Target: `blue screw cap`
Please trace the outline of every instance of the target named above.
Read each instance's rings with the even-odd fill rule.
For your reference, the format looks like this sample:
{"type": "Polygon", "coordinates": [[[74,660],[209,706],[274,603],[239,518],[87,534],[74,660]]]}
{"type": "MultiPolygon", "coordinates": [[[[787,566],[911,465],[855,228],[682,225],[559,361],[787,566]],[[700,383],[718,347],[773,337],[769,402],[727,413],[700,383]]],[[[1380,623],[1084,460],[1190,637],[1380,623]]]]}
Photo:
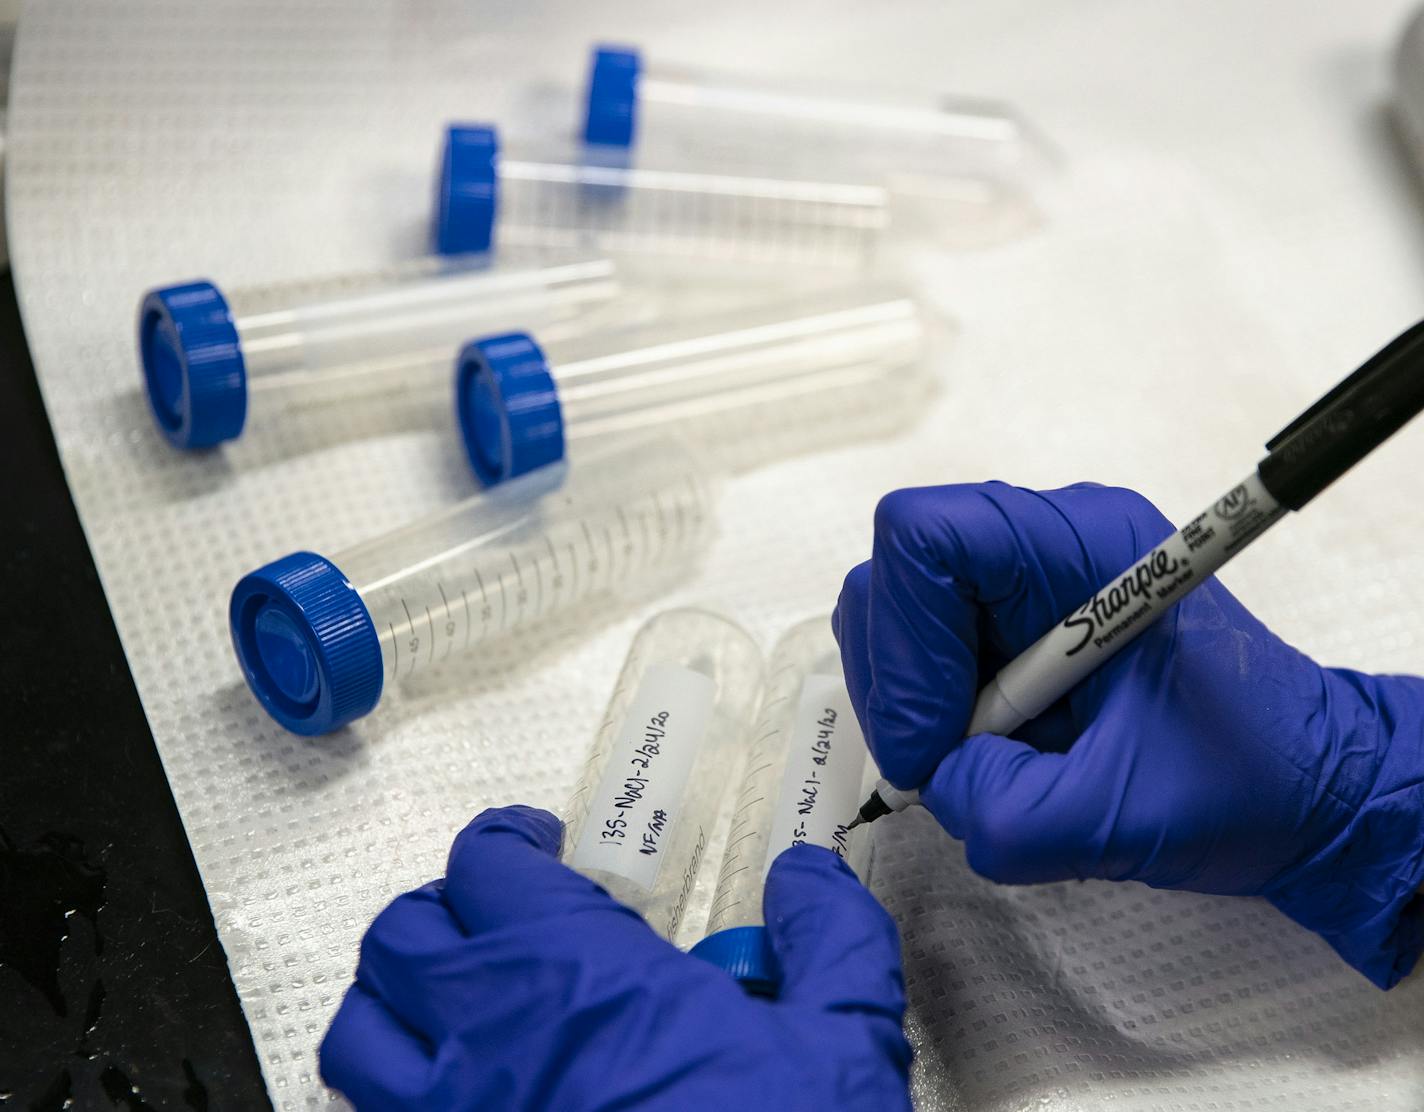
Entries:
{"type": "Polygon", "coordinates": [[[471,466],[483,484],[491,486],[563,459],[565,446],[562,414],[557,388],[541,348],[527,333],[515,332],[472,341],[459,354],[456,371],[456,400],[461,432],[471,466]]]}
{"type": "Polygon", "coordinates": [[[766,929],[760,926],[744,926],[725,929],[708,936],[691,948],[690,954],[719,967],[736,979],[749,994],[775,998],[780,987],[780,974],[766,929]]]}
{"type": "Polygon", "coordinates": [[[489,251],[491,245],[498,204],[497,162],[499,147],[497,131],[492,125],[449,125],[447,129],[440,176],[436,231],[436,248],[440,254],[458,254],[489,251]]]}
{"type": "Polygon", "coordinates": [[[292,732],[310,736],[331,732],[372,711],[379,700],[384,680],[379,637],[363,601],[342,573],[323,556],[301,551],[280,559],[244,576],[233,590],[229,614],[233,645],[248,685],[272,717],[292,732]]]}
{"type": "Polygon", "coordinates": [[[601,45],[594,48],[590,61],[583,140],[588,144],[632,147],[636,132],[638,95],[637,89],[641,68],[641,55],[637,48],[601,45]]]}
{"type": "Polygon", "coordinates": [[[150,290],[142,300],[138,323],[138,342],[149,402],[159,428],[175,447],[186,449],[206,448],[238,436],[244,425],[247,408],[246,372],[240,342],[227,301],[213,283],[203,280],[150,290]]]}

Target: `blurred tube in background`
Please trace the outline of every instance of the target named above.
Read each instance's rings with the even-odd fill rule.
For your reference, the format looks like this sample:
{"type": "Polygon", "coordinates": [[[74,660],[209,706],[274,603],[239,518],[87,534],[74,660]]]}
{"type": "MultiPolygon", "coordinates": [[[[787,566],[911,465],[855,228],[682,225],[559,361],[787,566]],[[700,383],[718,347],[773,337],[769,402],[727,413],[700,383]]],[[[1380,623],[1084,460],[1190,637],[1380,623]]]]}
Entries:
{"type": "Polygon", "coordinates": [[[891,190],[879,173],[862,168],[777,170],[732,165],[719,158],[637,154],[618,148],[547,142],[502,150],[493,126],[455,124],[447,129],[439,186],[435,241],[445,253],[486,250],[490,245],[554,247],[864,269],[894,250],[976,245],[1016,235],[1037,220],[1025,196],[987,178],[919,179],[911,186],[891,190]]]}
{"type": "Polygon", "coordinates": [[[1048,168],[1053,159],[1045,143],[1015,111],[1006,105],[927,92],[866,87],[838,81],[819,82],[677,64],[632,46],[599,44],[591,48],[584,85],[535,84],[509,124],[512,138],[570,134],[590,145],[636,150],[638,154],[675,153],[742,167],[760,166],[781,174],[826,173],[829,168],[877,173],[890,185],[913,178],[1019,177],[1048,168]]]}

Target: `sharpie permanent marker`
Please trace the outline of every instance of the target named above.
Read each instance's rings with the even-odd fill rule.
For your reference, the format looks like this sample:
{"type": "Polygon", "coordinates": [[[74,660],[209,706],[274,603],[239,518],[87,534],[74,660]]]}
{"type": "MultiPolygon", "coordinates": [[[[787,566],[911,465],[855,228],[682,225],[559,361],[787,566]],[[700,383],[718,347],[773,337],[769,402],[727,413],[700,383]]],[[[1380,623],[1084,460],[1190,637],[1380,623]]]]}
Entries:
{"type": "MultiPolygon", "coordinates": [[[[1063,619],[1003,669],[978,694],[966,736],[982,733],[1009,734],[1058,700],[1287,513],[1301,508],[1424,408],[1424,325],[1423,321],[1394,340],[1273,438],[1255,471],[1063,619]]],[[[901,791],[883,779],[847,829],[872,821],[918,802],[918,791],[901,791]]]]}

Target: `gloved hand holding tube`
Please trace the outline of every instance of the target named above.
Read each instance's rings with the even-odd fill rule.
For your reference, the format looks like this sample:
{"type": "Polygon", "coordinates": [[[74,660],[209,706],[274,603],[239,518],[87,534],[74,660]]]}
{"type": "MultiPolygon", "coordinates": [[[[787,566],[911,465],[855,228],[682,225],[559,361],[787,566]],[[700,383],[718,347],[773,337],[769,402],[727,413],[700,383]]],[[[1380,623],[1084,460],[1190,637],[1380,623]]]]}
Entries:
{"type": "MultiPolygon", "coordinates": [[[[852,700],[877,763],[896,789],[913,789],[949,833],[964,840],[970,865],[992,879],[1016,884],[1098,876],[1212,893],[1266,896],[1292,919],[1317,932],[1370,980],[1387,989],[1414,967],[1424,937],[1424,679],[1323,668],[1272,635],[1213,578],[1130,632],[1137,639],[1020,727],[1013,739],[988,732],[964,738],[980,688],[1174,530],[1161,514],[1133,492],[1085,486],[1044,493],[990,484],[899,491],[881,501],[872,559],[848,575],[834,619],[852,700]]],[[[1424,327],[1407,332],[1272,441],[1259,473],[1274,514],[1300,506],[1413,415],[1424,401],[1417,371],[1424,327]]]]}
{"type": "Polygon", "coordinates": [[[772,864],[765,890],[765,922],[783,976],[777,1001],[748,996],[724,971],[677,950],[594,882],[558,863],[562,827],[552,814],[523,806],[481,813],[454,841],[444,878],[399,897],[377,918],[363,941],[356,977],[320,1049],[322,1077],[363,1109],[678,1108],[907,1109],[910,1050],[900,1027],[905,1005],[897,935],[890,917],[834,853],[812,846],[793,847],[772,864]]]}

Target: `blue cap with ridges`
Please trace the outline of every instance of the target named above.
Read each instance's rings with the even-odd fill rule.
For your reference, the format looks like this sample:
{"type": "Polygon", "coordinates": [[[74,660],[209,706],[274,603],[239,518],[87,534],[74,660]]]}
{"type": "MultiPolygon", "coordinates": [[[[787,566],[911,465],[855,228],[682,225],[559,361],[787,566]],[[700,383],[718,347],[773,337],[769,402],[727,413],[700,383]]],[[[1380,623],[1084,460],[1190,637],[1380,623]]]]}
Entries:
{"type": "Polygon", "coordinates": [[[488,251],[491,245],[498,204],[497,160],[499,147],[496,128],[488,125],[449,125],[447,129],[440,176],[436,233],[436,248],[442,254],[457,254],[488,251]]]}
{"type": "Polygon", "coordinates": [[[457,362],[456,388],[459,422],[470,464],[484,485],[494,485],[563,459],[565,446],[562,413],[557,388],[542,350],[527,333],[516,332],[474,340],[464,347],[457,362]]]}
{"type": "Polygon", "coordinates": [[[780,987],[780,975],[766,929],[761,926],[741,926],[722,930],[708,936],[692,947],[690,954],[721,968],[737,980],[748,993],[761,996],[776,997],[780,987]]]}
{"type": "Polygon", "coordinates": [[[246,374],[240,341],[226,300],[212,282],[202,280],[150,290],[143,298],[138,321],[139,347],[149,402],[159,428],[174,446],[186,449],[206,448],[239,435],[244,425],[247,408],[246,374]]]}
{"type": "Polygon", "coordinates": [[[296,552],[248,574],[235,586],[230,605],[230,626],[234,648],[248,684],[270,714],[287,729],[306,736],[329,733],[370,712],[379,700],[383,685],[383,668],[379,637],[362,599],[339,569],[324,557],[310,552],[296,552]]]}
{"type": "Polygon", "coordinates": [[[641,68],[641,56],[636,48],[605,45],[595,46],[591,57],[586,97],[586,109],[583,138],[589,144],[631,147],[634,141],[637,119],[637,89],[641,68]]]}

